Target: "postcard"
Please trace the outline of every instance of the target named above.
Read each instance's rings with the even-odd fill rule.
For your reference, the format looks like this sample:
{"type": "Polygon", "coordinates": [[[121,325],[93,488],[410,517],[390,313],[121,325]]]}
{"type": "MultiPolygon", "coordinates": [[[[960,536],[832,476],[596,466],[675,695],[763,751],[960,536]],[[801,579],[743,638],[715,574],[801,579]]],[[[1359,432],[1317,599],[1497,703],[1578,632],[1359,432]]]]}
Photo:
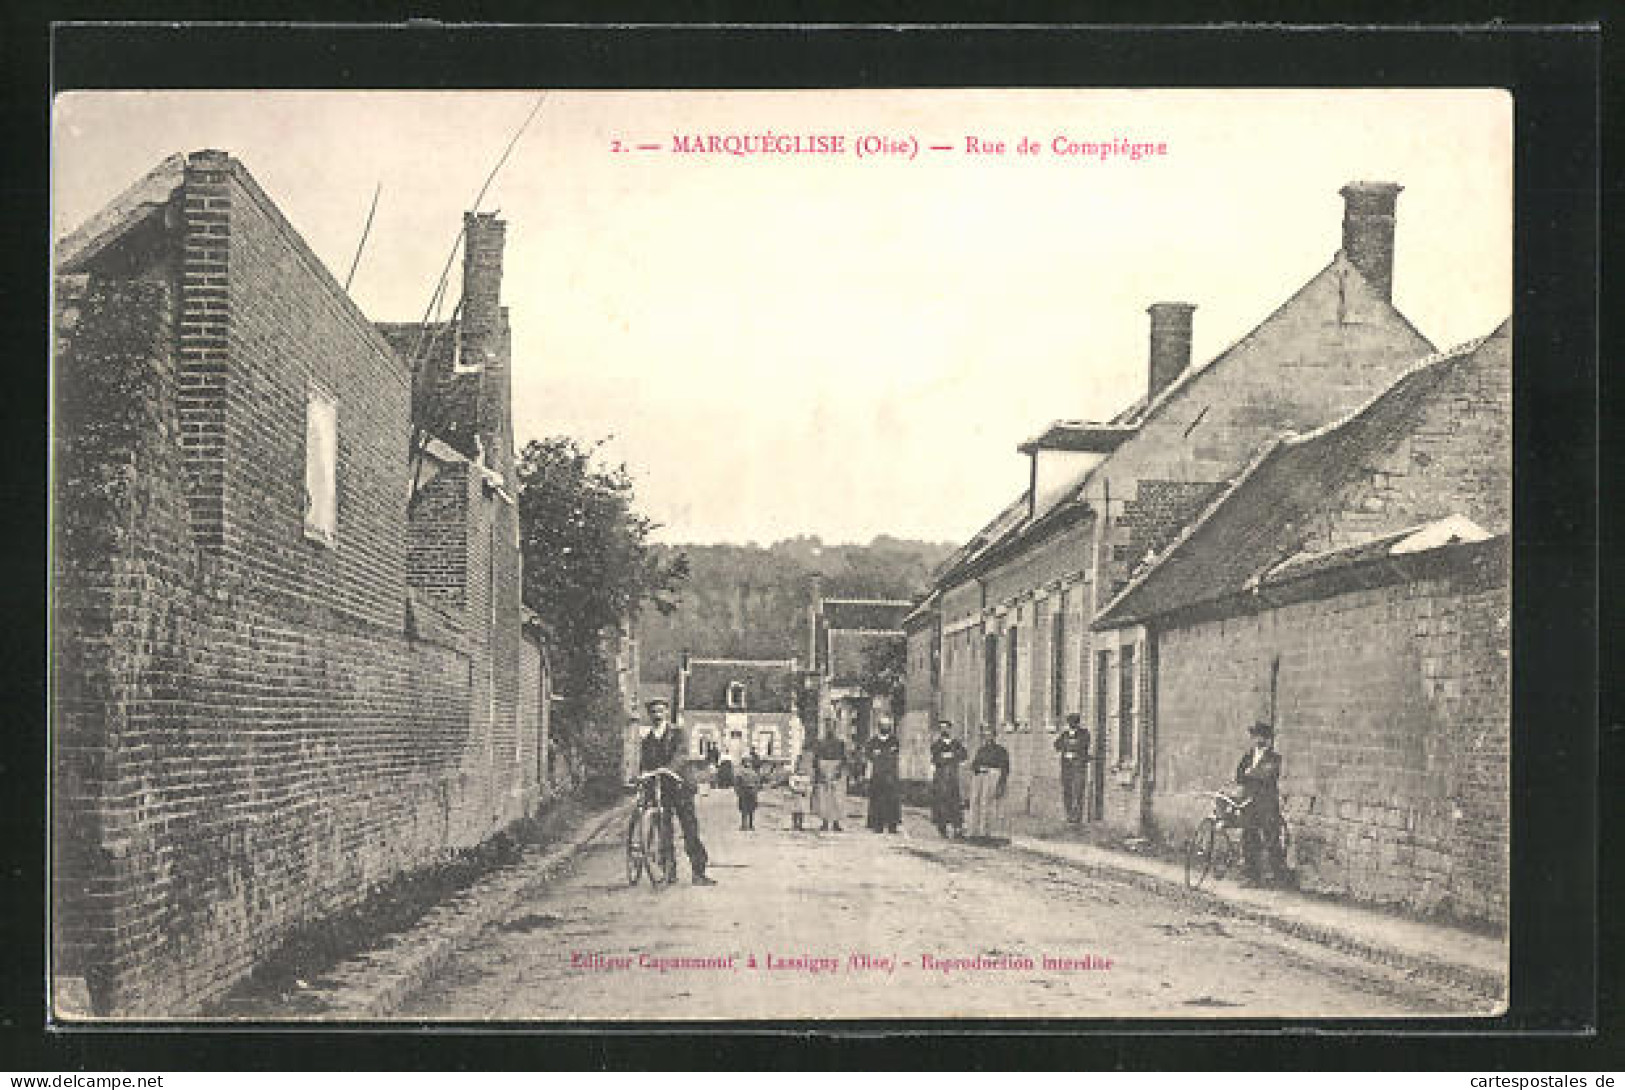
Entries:
{"type": "Polygon", "coordinates": [[[1506,1008],[1510,862],[1512,97],[1491,89],[591,91],[67,91],[53,112],[51,987],[60,1024],[204,1021],[857,1024],[896,1019],[1287,1019],[1492,1016],[1506,1008]]]}

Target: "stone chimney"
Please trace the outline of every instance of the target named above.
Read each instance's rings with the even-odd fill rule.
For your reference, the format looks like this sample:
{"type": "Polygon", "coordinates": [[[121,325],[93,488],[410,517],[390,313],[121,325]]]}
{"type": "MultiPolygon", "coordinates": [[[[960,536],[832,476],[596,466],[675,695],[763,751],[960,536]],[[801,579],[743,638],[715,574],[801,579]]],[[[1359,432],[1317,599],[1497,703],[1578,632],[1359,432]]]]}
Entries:
{"type": "Polygon", "coordinates": [[[1402,187],[1394,182],[1349,182],[1339,191],[1345,202],[1342,236],[1342,251],[1384,300],[1392,300],[1396,201],[1402,187]]]}
{"type": "Polygon", "coordinates": [[[466,370],[479,369],[479,390],[476,431],[490,466],[508,479],[513,471],[510,346],[507,313],[500,303],[505,225],[494,213],[465,213],[464,238],[463,300],[460,318],[460,366],[466,370]]]}
{"type": "Polygon", "coordinates": [[[1194,304],[1179,302],[1158,302],[1150,305],[1147,309],[1150,319],[1148,399],[1153,400],[1189,366],[1191,358],[1192,332],[1194,304]]]}

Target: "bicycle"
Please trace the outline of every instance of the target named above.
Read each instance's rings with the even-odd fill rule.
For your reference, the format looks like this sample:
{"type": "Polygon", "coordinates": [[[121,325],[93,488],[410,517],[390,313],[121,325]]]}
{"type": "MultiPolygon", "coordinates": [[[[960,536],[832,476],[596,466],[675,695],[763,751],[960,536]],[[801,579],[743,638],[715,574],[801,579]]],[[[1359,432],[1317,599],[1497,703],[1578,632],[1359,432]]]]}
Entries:
{"type": "Polygon", "coordinates": [[[668,776],[681,790],[682,780],[669,769],[662,768],[639,775],[627,785],[638,792],[638,800],[628,826],[626,837],[626,861],[629,886],[636,886],[642,876],[647,875],[651,888],[657,891],[663,886],[675,883],[678,870],[673,839],[673,812],[665,798],[666,780],[668,776]]]}
{"type": "MultiPolygon", "coordinates": [[[[1235,864],[1239,854],[1239,846],[1231,836],[1232,831],[1241,831],[1245,824],[1245,810],[1252,800],[1239,800],[1222,792],[1209,792],[1212,802],[1212,811],[1194,829],[1186,844],[1185,861],[1185,880],[1188,888],[1199,889],[1211,872],[1215,880],[1222,880],[1235,864]]],[[[1279,825],[1280,846],[1278,858],[1285,861],[1290,843],[1290,834],[1284,816],[1279,825]]]]}

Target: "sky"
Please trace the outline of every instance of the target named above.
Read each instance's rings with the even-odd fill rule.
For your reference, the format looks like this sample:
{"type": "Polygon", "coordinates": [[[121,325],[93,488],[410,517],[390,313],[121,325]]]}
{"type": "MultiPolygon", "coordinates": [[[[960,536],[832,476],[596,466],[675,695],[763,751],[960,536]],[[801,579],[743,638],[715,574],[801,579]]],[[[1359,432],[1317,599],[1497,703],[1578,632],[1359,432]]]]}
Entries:
{"type": "Polygon", "coordinates": [[[1331,258],[1340,245],[1341,185],[1355,179],[1399,182],[1394,302],[1441,349],[1491,331],[1512,308],[1512,99],[1500,91],[1013,90],[739,92],[70,92],[55,100],[52,232],[64,235],[170,153],[217,147],[236,155],[340,281],[351,265],[376,186],[379,205],[350,293],[376,321],[420,320],[480,185],[541,100],[480,206],[508,221],[503,292],[513,330],[516,439],[565,434],[593,441],[633,473],[640,503],[667,542],[760,542],[813,533],[832,543],[892,536],[962,542],[1026,486],[1027,465],[1015,447],[1054,419],[1107,419],[1145,392],[1149,303],[1196,303],[1192,361],[1204,362],[1247,333],[1331,258]],[[839,155],[716,155],[673,151],[676,136],[842,135],[839,155]],[[1132,159],[1056,153],[1067,142],[1165,144],[1165,154],[1132,159]],[[913,155],[856,154],[864,136],[912,146],[913,155]],[[1004,154],[968,152],[967,140],[1004,145],[1004,154]]]}

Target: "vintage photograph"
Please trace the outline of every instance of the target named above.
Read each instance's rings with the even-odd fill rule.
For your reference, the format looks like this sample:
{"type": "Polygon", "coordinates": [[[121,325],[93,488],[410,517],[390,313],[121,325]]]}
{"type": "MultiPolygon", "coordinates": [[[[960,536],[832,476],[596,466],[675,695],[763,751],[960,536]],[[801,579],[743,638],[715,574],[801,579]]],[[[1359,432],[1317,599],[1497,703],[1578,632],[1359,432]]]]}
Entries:
{"type": "Polygon", "coordinates": [[[867,1024],[899,1020],[1489,1018],[1507,1009],[1510,876],[1513,97],[1501,90],[1045,90],[589,91],[74,91],[53,100],[49,986],[58,1024],[248,1022],[867,1024]]]}

